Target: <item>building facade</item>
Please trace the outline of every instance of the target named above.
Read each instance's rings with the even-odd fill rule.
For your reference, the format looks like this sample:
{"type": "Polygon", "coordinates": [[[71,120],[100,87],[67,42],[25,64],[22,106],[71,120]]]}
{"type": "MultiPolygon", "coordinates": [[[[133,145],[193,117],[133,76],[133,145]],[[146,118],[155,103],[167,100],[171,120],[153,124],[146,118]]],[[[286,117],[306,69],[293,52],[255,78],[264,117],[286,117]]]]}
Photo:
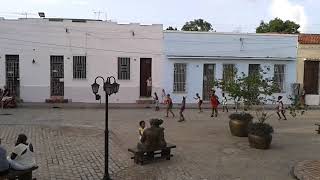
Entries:
{"type": "Polygon", "coordinates": [[[305,99],[307,105],[320,105],[320,94],[319,96],[320,88],[319,76],[320,48],[320,34],[300,34],[299,37],[298,58],[297,65],[297,82],[304,88],[306,95],[305,99]]]}
{"type": "MultiPolygon", "coordinates": [[[[164,80],[165,90],[172,95],[174,102],[180,102],[183,96],[187,96],[187,102],[196,102],[193,98],[197,92],[205,101],[209,101],[210,92],[213,80],[227,78],[225,75],[228,69],[237,68],[239,76],[242,72],[246,74],[253,72],[260,68],[265,70],[270,69],[265,77],[274,77],[281,91],[273,96],[283,95],[285,103],[289,103],[288,97],[291,93],[291,85],[296,82],[296,69],[297,47],[298,36],[294,35],[272,34],[247,34],[225,33],[198,32],[164,31],[165,52],[167,60],[165,66],[165,76],[164,80]]],[[[217,95],[221,97],[221,90],[217,89],[217,95]]]]}
{"type": "MultiPolygon", "coordinates": [[[[163,71],[162,67],[164,59],[163,52],[163,38],[162,25],[118,24],[113,22],[105,21],[74,19],[26,19],[10,20],[0,19],[0,87],[7,85],[11,92],[19,97],[26,102],[44,102],[49,99],[65,99],[74,102],[96,102],[91,90],[91,86],[96,76],[114,76],[120,85],[119,93],[110,97],[110,102],[117,103],[133,103],[148,96],[146,80],[150,77],[152,78],[152,90],[161,92],[161,82],[163,71]]],[[[104,92],[100,88],[100,94],[104,92]]]]}

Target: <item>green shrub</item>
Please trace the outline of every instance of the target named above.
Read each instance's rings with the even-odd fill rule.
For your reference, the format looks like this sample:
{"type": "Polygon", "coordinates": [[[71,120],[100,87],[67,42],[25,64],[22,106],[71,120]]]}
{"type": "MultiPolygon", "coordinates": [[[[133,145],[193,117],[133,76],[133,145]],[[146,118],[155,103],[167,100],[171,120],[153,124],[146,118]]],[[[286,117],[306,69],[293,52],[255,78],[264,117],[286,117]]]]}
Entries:
{"type": "Polygon", "coordinates": [[[254,135],[264,137],[268,136],[272,133],[274,132],[273,127],[268,124],[264,123],[257,122],[253,123],[250,123],[248,126],[248,133],[254,135]]]}
{"type": "Polygon", "coordinates": [[[237,120],[246,121],[250,121],[254,118],[253,117],[251,114],[242,112],[243,113],[233,113],[229,115],[229,118],[232,120],[237,120]]]}

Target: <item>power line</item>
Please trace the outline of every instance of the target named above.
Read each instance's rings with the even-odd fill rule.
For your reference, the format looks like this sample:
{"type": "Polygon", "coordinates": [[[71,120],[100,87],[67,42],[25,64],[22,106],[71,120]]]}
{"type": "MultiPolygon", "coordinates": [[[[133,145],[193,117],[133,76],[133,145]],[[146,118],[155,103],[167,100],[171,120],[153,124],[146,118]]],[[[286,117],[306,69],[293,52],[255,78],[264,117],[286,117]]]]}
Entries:
{"type": "MultiPolygon", "coordinates": [[[[20,41],[30,43],[35,43],[39,44],[43,47],[53,48],[49,46],[53,46],[64,49],[67,47],[69,48],[84,49],[94,50],[101,51],[122,52],[120,53],[134,53],[145,54],[160,55],[164,55],[164,53],[145,52],[132,51],[114,50],[105,49],[93,48],[87,47],[87,48],[80,46],[72,46],[62,45],[50,43],[45,43],[32,41],[20,40],[15,39],[7,38],[0,37],[0,39],[12,40],[16,41],[20,41]],[[44,46],[41,45],[46,45],[44,46]]],[[[244,52],[248,51],[251,52],[259,52],[267,50],[278,49],[282,49],[295,47],[297,46],[284,46],[280,47],[263,48],[259,49],[246,49],[242,51],[244,52]]],[[[227,51],[208,51],[211,53],[225,53],[230,52],[230,53],[234,52],[238,52],[241,50],[229,50],[227,51]]],[[[11,44],[9,43],[16,45],[29,46],[34,47],[33,45],[21,44],[9,42],[7,43],[11,44]]]]}
{"type": "Polygon", "coordinates": [[[50,43],[46,43],[35,41],[30,41],[17,39],[2,37],[0,37],[0,39],[11,40],[15,41],[19,41],[29,43],[33,43],[43,45],[55,46],[60,47],[70,48],[83,49],[87,49],[100,51],[117,52],[125,53],[142,54],[160,55],[164,55],[162,53],[146,52],[131,51],[113,50],[107,49],[95,48],[79,46],[75,46],[71,45],[72,46],[58,44],[50,43]]]}

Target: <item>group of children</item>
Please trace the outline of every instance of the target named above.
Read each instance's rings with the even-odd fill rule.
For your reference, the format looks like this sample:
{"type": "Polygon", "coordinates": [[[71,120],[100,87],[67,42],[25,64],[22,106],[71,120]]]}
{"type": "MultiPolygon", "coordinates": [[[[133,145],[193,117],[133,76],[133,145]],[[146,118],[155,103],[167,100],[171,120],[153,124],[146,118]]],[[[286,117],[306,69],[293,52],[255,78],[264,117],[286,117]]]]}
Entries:
{"type": "MultiPolygon", "coordinates": [[[[164,89],[162,89],[161,100],[162,100],[161,103],[165,104],[166,106],[166,117],[170,116],[169,115],[169,112],[174,118],[175,116],[175,115],[172,110],[173,106],[173,102],[170,96],[170,94],[166,94],[164,89]]],[[[215,90],[211,90],[211,95],[210,100],[212,108],[212,112],[211,117],[217,117],[218,115],[218,107],[220,103],[218,99],[219,99],[217,95],[215,94],[215,90]]],[[[179,122],[185,121],[185,117],[184,117],[183,113],[186,107],[186,98],[187,97],[183,96],[179,113],[180,117],[179,122]]],[[[199,110],[199,113],[203,112],[202,107],[203,101],[199,94],[197,92],[196,95],[194,98],[197,102],[199,110]]],[[[155,104],[155,110],[158,111],[160,110],[159,104],[160,104],[160,101],[158,96],[156,92],[154,92],[154,96],[153,97],[155,104]]],[[[227,99],[224,93],[222,95],[222,108],[224,113],[225,109],[228,113],[227,100],[227,99]]]]}
{"type": "MultiPolygon", "coordinates": [[[[220,104],[220,102],[218,97],[215,93],[214,89],[211,90],[210,102],[212,109],[211,117],[217,117],[218,115],[218,106],[221,104],[222,106],[222,111],[225,112],[229,112],[228,105],[227,107],[228,100],[224,93],[222,93],[222,99],[220,104]]],[[[166,94],[164,89],[162,89],[162,93],[161,96],[162,100],[161,103],[166,104],[166,117],[168,117],[170,112],[174,118],[176,116],[175,115],[172,110],[173,106],[173,102],[170,96],[170,94],[166,94]]],[[[279,118],[279,121],[281,118],[281,114],[284,118],[284,120],[288,120],[287,119],[285,115],[285,109],[282,100],[283,96],[278,96],[277,105],[277,114],[279,118]]],[[[187,97],[183,96],[179,113],[180,117],[179,122],[185,121],[185,117],[184,117],[183,113],[186,107],[186,98],[187,97]]],[[[199,113],[203,112],[202,107],[203,101],[199,94],[197,92],[194,98],[197,102],[199,111],[199,113]]],[[[158,111],[160,110],[159,105],[160,103],[159,98],[156,92],[155,92],[153,97],[155,102],[155,110],[158,111]]]]}
{"type": "MultiPolygon", "coordinates": [[[[166,104],[166,116],[167,118],[170,112],[174,118],[176,116],[175,115],[172,110],[173,106],[173,102],[170,96],[170,94],[165,94],[165,90],[162,90],[162,103],[166,104]]],[[[212,109],[211,117],[217,117],[218,115],[218,107],[220,104],[220,102],[218,97],[215,93],[215,89],[214,91],[212,88],[211,93],[210,101],[212,109]]],[[[282,115],[285,121],[287,119],[285,115],[285,110],[284,105],[282,101],[283,96],[278,96],[277,103],[276,112],[279,118],[280,121],[282,119],[281,116],[282,115]]],[[[185,121],[185,117],[184,117],[183,113],[186,107],[186,98],[187,97],[183,96],[179,114],[180,116],[179,122],[185,121]]],[[[222,111],[225,112],[229,112],[227,104],[228,100],[224,93],[222,93],[222,101],[221,99],[222,107],[222,111]]],[[[203,101],[199,95],[200,94],[196,93],[196,97],[193,98],[196,100],[198,105],[199,113],[203,112],[202,107],[203,101]]],[[[145,121],[140,121],[139,124],[139,133],[140,139],[146,127],[145,121]]],[[[154,93],[154,98],[156,106],[156,111],[160,111],[159,104],[159,99],[157,93],[154,93]]]]}

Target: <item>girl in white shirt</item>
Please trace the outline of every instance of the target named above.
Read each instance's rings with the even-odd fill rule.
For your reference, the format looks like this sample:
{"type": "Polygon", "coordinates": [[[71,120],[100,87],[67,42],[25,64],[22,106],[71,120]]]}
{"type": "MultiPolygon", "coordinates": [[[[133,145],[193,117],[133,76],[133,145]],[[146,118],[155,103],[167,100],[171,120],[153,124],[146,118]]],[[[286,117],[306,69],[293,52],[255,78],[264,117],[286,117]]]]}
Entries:
{"type": "Polygon", "coordinates": [[[166,102],[166,93],[164,89],[162,89],[161,97],[162,99],[161,98],[162,102],[161,103],[165,104],[166,102]]]}
{"type": "Polygon", "coordinates": [[[204,111],[202,111],[202,107],[201,107],[203,102],[201,98],[198,93],[196,93],[196,97],[193,98],[198,101],[197,104],[198,104],[199,112],[200,113],[204,111]]]}
{"type": "Polygon", "coordinates": [[[15,170],[26,170],[36,166],[36,164],[35,159],[33,154],[34,152],[32,144],[28,144],[27,141],[27,136],[24,134],[20,134],[15,145],[15,147],[9,158],[8,156],[8,160],[11,168],[15,170]]]}

